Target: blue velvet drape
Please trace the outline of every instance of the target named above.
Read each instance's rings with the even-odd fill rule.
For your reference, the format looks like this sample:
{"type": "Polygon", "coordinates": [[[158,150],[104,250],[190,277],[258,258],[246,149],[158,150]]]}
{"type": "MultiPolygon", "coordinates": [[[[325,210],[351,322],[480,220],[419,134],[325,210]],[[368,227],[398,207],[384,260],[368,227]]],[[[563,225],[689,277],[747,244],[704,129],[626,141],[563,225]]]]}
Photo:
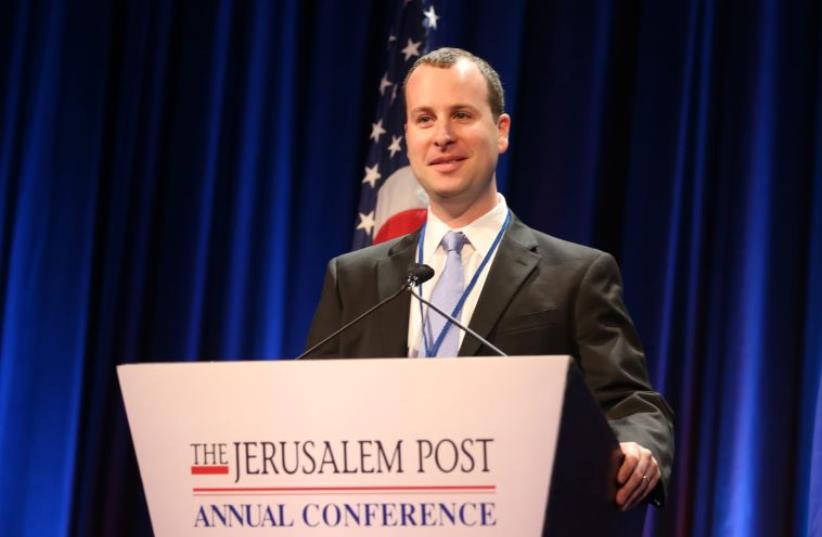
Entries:
{"type": "MultiPolygon", "coordinates": [[[[150,535],[146,509],[113,369],[118,362],[290,357],[300,352],[328,258],[348,250],[394,2],[207,1],[103,2],[53,0],[0,3],[0,535],[150,535]]],[[[746,536],[822,534],[822,64],[822,8],[818,1],[701,1],[663,2],[434,0],[440,19],[431,44],[463,46],[489,59],[503,76],[513,125],[511,149],[500,165],[500,184],[516,214],[537,229],[614,252],[623,267],[626,300],[646,346],[652,377],[676,410],[677,456],[668,508],[650,515],[647,535],[746,536]]]]}

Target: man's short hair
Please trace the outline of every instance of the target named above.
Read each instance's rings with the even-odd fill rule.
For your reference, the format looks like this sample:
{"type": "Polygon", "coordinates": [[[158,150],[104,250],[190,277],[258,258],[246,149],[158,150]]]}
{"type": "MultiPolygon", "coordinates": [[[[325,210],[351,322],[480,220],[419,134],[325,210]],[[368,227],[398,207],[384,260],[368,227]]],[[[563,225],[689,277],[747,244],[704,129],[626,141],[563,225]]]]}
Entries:
{"type": "Polygon", "coordinates": [[[488,100],[495,122],[504,111],[504,92],[500,77],[487,61],[463,49],[448,47],[443,47],[430,52],[418,58],[408,71],[403,82],[403,92],[411,75],[420,65],[428,65],[439,68],[449,68],[456,64],[463,57],[472,62],[477,66],[487,83],[488,100]]]}

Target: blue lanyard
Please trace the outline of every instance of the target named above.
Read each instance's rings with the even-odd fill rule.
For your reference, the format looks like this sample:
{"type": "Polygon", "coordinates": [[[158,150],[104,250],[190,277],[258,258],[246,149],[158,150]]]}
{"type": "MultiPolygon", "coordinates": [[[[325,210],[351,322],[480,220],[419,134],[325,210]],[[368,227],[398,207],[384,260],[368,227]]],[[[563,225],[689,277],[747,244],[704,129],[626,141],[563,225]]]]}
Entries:
{"type": "MultiPolygon", "coordinates": [[[[503,224],[493,242],[491,246],[476,270],[469,284],[462,294],[451,315],[456,318],[459,314],[464,304],[478,280],[480,275],[489,261],[499,244],[512,219],[510,210],[509,209],[503,224]]],[[[421,301],[419,304],[422,329],[422,337],[426,355],[428,357],[436,356],[439,349],[446,336],[447,332],[451,327],[452,323],[445,323],[432,348],[429,343],[433,335],[426,332],[426,324],[421,301]]],[[[423,265],[424,240],[427,222],[421,227],[418,243],[418,262],[423,265]]],[[[420,285],[420,293],[422,296],[422,285],[420,285]]]]}

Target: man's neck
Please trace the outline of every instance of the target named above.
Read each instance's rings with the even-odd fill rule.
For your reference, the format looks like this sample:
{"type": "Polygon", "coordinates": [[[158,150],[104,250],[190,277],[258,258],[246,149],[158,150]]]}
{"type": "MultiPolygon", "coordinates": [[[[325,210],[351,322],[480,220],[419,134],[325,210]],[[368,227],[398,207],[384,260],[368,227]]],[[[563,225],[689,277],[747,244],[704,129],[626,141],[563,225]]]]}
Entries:
{"type": "Polygon", "coordinates": [[[461,200],[430,200],[430,209],[432,213],[451,229],[465,227],[486,214],[496,206],[497,200],[497,193],[495,188],[486,194],[470,203],[461,202],[461,200]]]}

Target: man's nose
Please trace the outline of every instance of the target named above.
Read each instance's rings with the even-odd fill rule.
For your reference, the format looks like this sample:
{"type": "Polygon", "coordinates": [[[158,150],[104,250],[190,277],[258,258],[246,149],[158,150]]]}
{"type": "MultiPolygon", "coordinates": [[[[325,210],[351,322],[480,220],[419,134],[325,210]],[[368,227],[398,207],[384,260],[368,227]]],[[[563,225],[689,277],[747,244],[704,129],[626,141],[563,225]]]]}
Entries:
{"type": "Polygon", "coordinates": [[[437,130],[434,138],[434,142],[437,147],[444,148],[453,143],[454,143],[454,135],[449,122],[444,121],[437,125],[437,130]]]}

